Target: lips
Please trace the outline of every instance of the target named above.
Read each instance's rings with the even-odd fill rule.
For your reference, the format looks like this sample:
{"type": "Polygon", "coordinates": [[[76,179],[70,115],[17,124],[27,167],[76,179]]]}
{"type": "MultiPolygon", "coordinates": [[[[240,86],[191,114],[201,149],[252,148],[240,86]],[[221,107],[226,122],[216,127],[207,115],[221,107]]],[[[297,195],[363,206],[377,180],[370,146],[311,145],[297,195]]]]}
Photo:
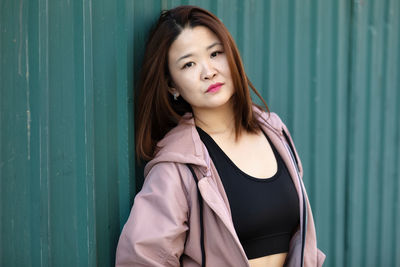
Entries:
{"type": "Polygon", "coordinates": [[[215,92],[219,90],[224,83],[217,83],[210,85],[207,90],[206,92],[209,93],[215,92]]]}

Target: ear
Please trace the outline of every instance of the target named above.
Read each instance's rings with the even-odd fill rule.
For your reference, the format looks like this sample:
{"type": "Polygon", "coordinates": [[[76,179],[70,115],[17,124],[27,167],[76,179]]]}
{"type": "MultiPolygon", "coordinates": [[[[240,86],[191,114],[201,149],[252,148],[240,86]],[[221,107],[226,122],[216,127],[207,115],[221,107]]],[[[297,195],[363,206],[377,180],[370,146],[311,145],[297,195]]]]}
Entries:
{"type": "Polygon", "coordinates": [[[179,93],[177,89],[173,87],[168,87],[168,90],[170,94],[174,95],[179,96],[179,93]]]}
{"type": "Polygon", "coordinates": [[[168,90],[170,94],[174,95],[179,96],[179,93],[174,83],[171,79],[169,79],[168,84],[168,90]]]}

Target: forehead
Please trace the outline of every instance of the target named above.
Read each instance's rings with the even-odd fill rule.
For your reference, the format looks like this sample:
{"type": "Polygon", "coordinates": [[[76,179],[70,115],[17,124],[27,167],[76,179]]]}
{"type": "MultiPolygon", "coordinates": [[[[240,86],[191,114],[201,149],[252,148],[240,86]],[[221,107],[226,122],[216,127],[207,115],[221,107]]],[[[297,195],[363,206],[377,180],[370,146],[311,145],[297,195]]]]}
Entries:
{"type": "Polygon", "coordinates": [[[208,46],[216,42],[220,42],[219,38],[210,30],[204,26],[197,26],[192,28],[188,27],[185,27],[182,32],[178,35],[177,39],[173,42],[170,48],[168,53],[170,58],[175,58],[187,53],[194,53],[198,50],[206,50],[208,46]]]}

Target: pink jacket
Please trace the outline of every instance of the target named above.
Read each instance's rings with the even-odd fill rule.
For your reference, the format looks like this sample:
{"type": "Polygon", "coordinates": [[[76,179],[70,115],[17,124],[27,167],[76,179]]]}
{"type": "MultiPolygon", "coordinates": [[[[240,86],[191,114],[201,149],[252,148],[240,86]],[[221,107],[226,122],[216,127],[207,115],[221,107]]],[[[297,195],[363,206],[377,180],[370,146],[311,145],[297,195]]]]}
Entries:
{"type": "MultiPolygon", "coordinates": [[[[204,243],[206,258],[206,266],[215,267],[224,266],[249,266],[248,260],[235,231],[231,216],[229,203],[221,181],[210,157],[195,128],[194,121],[189,113],[182,117],[178,125],[168,133],[158,144],[161,148],[153,159],[145,167],[145,179],[142,190],[136,195],[130,215],[122,231],[119,241],[116,254],[116,266],[179,266],[190,267],[201,266],[200,231],[200,219],[197,186],[189,169],[186,164],[192,165],[199,180],[198,185],[203,201],[204,243]]],[[[300,227],[290,241],[290,246],[285,266],[296,266],[314,267],[321,266],[326,256],[317,248],[315,227],[309,201],[301,178],[303,173],[302,166],[292,142],[290,135],[286,127],[275,113],[268,114],[254,107],[258,117],[260,125],[280,154],[288,168],[298,193],[300,206],[300,227]],[[302,250],[304,250],[304,258],[302,263],[302,250]],[[285,131],[288,137],[283,136],[285,131]]]]}

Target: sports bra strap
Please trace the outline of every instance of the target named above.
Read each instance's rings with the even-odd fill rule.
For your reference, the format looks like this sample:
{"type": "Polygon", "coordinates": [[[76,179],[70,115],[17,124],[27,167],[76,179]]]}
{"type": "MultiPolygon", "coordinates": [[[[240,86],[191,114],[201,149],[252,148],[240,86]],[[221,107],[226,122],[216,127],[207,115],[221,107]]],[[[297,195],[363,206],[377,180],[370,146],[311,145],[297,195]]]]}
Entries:
{"type": "Polygon", "coordinates": [[[198,195],[198,199],[200,210],[200,242],[202,261],[202,265],[200,266],[204,267],[206,266],[205,261],[206,263],[206,258],[204,244],[204,233],[203,214],[203,200],[199,189],[197,185],[198,181],[197,177],[191,165],[187,164],[188,167],[192,174],[194,180],[196,184],[198,195]]]}

